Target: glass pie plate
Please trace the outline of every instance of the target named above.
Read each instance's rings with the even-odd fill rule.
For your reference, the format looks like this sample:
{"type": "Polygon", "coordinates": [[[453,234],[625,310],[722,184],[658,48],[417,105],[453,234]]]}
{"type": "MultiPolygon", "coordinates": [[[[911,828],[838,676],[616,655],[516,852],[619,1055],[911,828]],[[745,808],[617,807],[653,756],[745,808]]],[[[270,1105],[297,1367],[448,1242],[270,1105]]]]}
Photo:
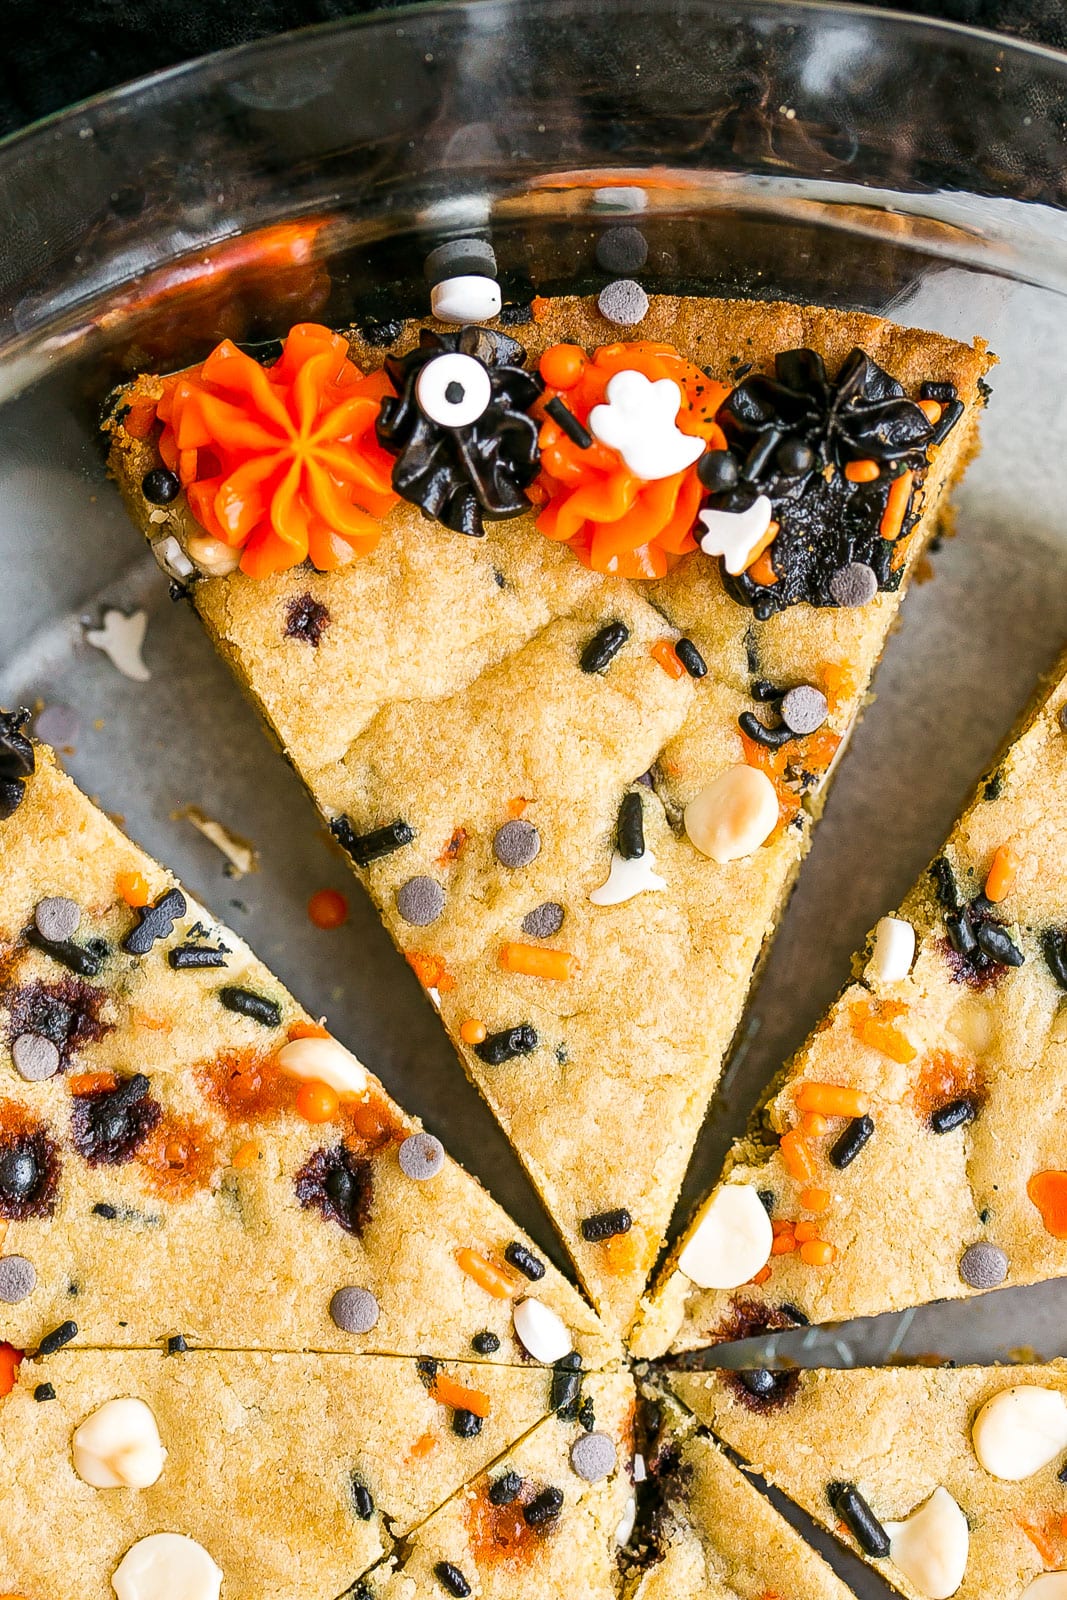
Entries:
{"type": "MultiPolygon", "coordinates": [[[[520,309],[534,292],[597,289],[596,237],[628,213],[650,243],[644,286],[851,306],[967,339],[981,333],[999,355],[980,455],[958,495],[958,534],[935,555],[935,578],[912,592],[709,1117],[678,1218],[712,1179],[761,1089],[847,977],[851,952],[928,861],[1043,670],[1067,638],[1067,58],[957,28],[849,6],[706,0],[481,0],[395,11],[274,39],[150,78],[66,112],[0,145],[0,704],[31,704],[78,782],[255,946],[311,1010],[320,1012],[559,1261],[552,1230],[496,1126],[465,1079],[429,1004],[344,867],[295,777],[273,749],[186,605],[174,603],[105,476],[99,418],[102,397],[126,373],[198,360],[221,336],[269,341],[298,319],[341,323],[429,310],[421,263],[434,244],[472,229],[490,230],[508,303],[520,309]],[[146,612],[145,681],[127,679],[85,637],[109,608],[146,612]],[[191,807],[254,844],[258,869],[240,877],[190,820],[191,807]],[[309,893],[327,885],[349,892],[353,913],[343,929],[323,933],[305,915],[309,893]]],[[[1067,1353],[1067,1284],[1057,1283],[832,1329],[778,1336],[776,1351],[803,1364],[1067,1353]]],[[[751,1344],[720,1353],[727,1362],[769,1357],[751,1344]]],[[[852,1566],[858,1594],[887,1592],[852,1566]]]]}

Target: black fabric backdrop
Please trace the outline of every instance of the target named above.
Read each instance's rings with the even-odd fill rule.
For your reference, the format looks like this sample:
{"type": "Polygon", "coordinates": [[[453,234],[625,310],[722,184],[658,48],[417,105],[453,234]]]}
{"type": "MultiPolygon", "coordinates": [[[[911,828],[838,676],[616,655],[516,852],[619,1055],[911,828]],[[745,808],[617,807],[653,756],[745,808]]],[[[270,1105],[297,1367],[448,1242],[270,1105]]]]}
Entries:
{"type": "MultiPolygon", "coordinates": [[[[382,7],[345,0],[67,0],[56,7],[47,0],[0,0],[3,50],[0,60],[0,133],[13,130],[38,117],[127,80],[198,55],[310,23],[335,19],[382,7]]],[[[1067,4],[1062,0],[897,0],[895,9],[945,18],[997,30],[1034,42],[1067,48],[1067,4]]]]}

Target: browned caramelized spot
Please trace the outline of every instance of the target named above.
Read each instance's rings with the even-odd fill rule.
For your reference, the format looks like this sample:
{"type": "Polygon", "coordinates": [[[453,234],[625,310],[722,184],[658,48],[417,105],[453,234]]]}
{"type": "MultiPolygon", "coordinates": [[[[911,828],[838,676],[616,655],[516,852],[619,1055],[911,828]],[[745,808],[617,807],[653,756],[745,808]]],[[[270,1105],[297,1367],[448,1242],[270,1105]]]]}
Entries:
{"type": "Polygon", "coordinates": [[[299,1085],[294,1079],[282,1073],[268,1053],[251,1050],[229,1050],[195,1069],[195,1076],[205,1096],[222,1114],[231,1125],[264,1120],[294,1108],[299,1085]]]}
{"type": "Polygon", "coordinates": [[[167,1113],[162,1117],[138,1152],[137,1158],[149,1186],[163,1198],[184,1199],[212,1185],[220,1165],[214,1142],[207,1126],[191,1118],[167,1113]]]}
{"type": "Polygon", "coordinates": [[[117,1081],[115,1086],[73,1095],[71,1117],[72,1141],[79,1154],[90,1166],[123,1164],[132,1158],[162,1118],[162,1107],[148,1094],[148,1080],[142,1074],[117,1081]]]}
{"type": "Polygon", "coordinates": [[[372,1092],[366,1100],[342,1103],[341,1114],[346,1130],[346,1142],[355,1153],[373,1153],[406,1137],[408,1131],[387,1099],[372,1092]]]}
{"type": "Polygon", "coordinates": [[[938,941],[948,967],[951,981],[961,983],[976,991],[981,992],[991,987],[1007,969],[1003,964],[990,961],[984,966],[976,965],[973,961],[956,951],[947,937],[942,937],[938,941]]]}
{"type": "Polygon", "coordinates": [[[0,1105],[0,1218],[12,1221],[52,1216],[61,1167],[57,1147],[46,1124],[33,1117],[21,1106],[9,1101],[0,1105]]]}
{"type": "Polygon", "coordinates": [[[728,1311],[715,1329],[709,1333],[709,1343],[714,1344],[738,1341],[802,1325],[800,1317],[794,1314],[792,1308],[784,1306],[778,1307],[747,1299],[733,1299],[728,1311]]]}
{"type": "Polygon", "coordinates": [[[515,1499],[505,1505],[493,1505],[488,1496],[490,1483],[485,1480],[467,1502],[466,1517],[471,1550],[478,1570],[504,1564],[517,1566],[529,1561],[539,1547],[552,1535],[558,1519],[553,1517],[546,1522],[532,1526],[525,1520],[524,1508],[537,1497],[539,1486],[534,1483],[524,1480],[515,1499]]]}
{"type": "Polygon", "coordinates": [[[370,1162],[357,1155],[342,1143],[334,1147],[317,1149],[310,1154],[295,1179],[296,1194],[302,1206],[319,1210],[325,1219],[334,1222],[350,1234],[361,1237],[371,1219],[373,1196],[373,1176],[370,1162]]]}
{"type": "Polygon", "coordinates": [[[306,591],[303,595],[291,598],[287,604],[285,633],[287,637],[303,640],[316,649],[319,645],[323,635],[331,620],[328,608],[306,591]]]}
{"type": "Polygon", "coordinates": [[[757,1369],[742,1371],[723,1371],[721,1375],[725,1385],[746,1409],[761,1414],[772,1413],[786,1408],[795,1399],[800,1383],[800,1375],[798,1370],[757,1369]]]}
{"type": "Polygon", "coordinates": [[[101,1020],[101,1013],[108,998],[107,991],[71,974],[54,982],[35,980],[14,986],[3,998],[9,1009],[9,1041],[25,1033],[42,1035],[55,1044],[60,1054],[61,1068],[67,1068],[82,1046],[100,1041],[115,1025],[101,1020]]]}
{"type": "Polygon", "coordinates": [[[911,1097],[917,1115],[925,1121],[950,1104],[964,1100],[972,1103],[977,1109],[985,1102],[987,1091],[981,1067],[975,1060],[937,1049],[924,1056],[918,1076],[911,1090],[911,1097]]]}

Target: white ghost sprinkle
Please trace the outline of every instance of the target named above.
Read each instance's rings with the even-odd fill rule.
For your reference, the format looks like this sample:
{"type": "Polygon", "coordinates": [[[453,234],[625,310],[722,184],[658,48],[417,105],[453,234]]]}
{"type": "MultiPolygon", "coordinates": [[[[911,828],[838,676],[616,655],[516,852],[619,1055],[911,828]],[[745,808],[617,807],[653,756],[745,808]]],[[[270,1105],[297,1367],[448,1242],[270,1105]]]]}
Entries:
{"type": "Polygon", "coordinates": [[[615,374],[606,385],[607,404],[595,406],[589,415],[589,428],[596,438],[620,454],[630,472],[646,481],[656,481],[684,470],[697,460],[705,448],[704,440],[681,433],[675,422],[683,399],[678,385],[668,377],[652,381],[636,370],[624,370],[615,374]]]}
{"type": "Polygon", "coordinates": [[[138,682],[149,681],[151,674],[141,657],[147,626],[147,612],[139,609],[128,616],[116,609],[107,609],[104,614],[102,628],[88,629],[85,636],[88,643],[107,655],[116,669],[129,679],[138,682]]]}
{"type": "Polygon", "coordinates": [[[703,523],[706,531],[699,538],[700,547],[706,554],[723,557],[728,572],[735,576],[744,572],[756,554],[769,529],[772,518],[772,502],[765,496],[760,494],[749,508],[739,512],[711,508],[703,510],[698,514],[698,520],[703,523]]]}

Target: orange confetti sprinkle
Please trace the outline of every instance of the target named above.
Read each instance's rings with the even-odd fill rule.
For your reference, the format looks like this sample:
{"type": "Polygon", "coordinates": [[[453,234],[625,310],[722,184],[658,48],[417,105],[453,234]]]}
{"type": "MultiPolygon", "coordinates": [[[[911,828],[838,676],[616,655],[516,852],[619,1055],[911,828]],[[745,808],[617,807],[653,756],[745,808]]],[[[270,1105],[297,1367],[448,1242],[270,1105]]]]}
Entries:
{"type": "Polygon", "coordinates": [[[801,1192],[799,1199],[803,1208],[816,1214],[822,1214],[830,1208],[832,1198],[829,1190],[821,1187],[808,1187],[801,1192]]]}
{"type": "Polygon", "coordinates": [[[515,942],[507,942],[500,948],[499,961],[503,969],[522,975],[565,982],[575,976],[579,968],[578,960],[573,954],[565,951],[515,942]]]}
{"type": "Polygon", "coordinates": [[[488,1395],[480,1391],[466,1387],[453,1379],[445,1372],[438,1372],[435,1376],[429,1392],[435,1400],[455,1410],[466,1410],[483,1419],[489,1415],[491,1402],[488,1395]]]}
{"type": "Polygon", "coordinates": [[[117,892],[126,904],[132,908],[139,908],[147,905],[150,897],[149,885],[144,875],[139,871],[120,872],[116,879],[117,892]]]}
{"type": "Polygon", "coordinates": [[[6,1342],[0,1342],[0,1398],[8,1395],[14,1387],[17,1377],[19,1366],[25,1354],[6,1342]]]}
{"type": "Polygon", "coordinates": [[[1014,884],[1020,867],[1020,858],[1016,850],[1009,844],[1002,844],[995,852],[986,880],[984,890],[987,899],[994,903],[999,903],[1007,896],[1014,884]]]}
{"type": "Polygon", "coordinates": [[[507,1273],[470,1248],[462,1248],[457,1253],[457,1261],[462,1271],[494,1298],[511,1299],[517,1291],[516,1281],[507,1273]]]}
{"type": "Polygon", "coordinates": [[[868,1098],[858,1090],[840,1085],[806,1082],[800,1086],[797,1096],[797,1106],[800,1111],[818,1113],[828,1117],[843,1117],[852,1118],[865,1115],[869,1108],[868,1098]]]}
{"type": "Polygon", "coordinates": [[[809,1183],[815,1176],[816,1170],[814,1156],[801,1133],[794,1129],[782,1135],[779,1146],[783,1162],[788,1173],[798,1182],[809,1183]]]}
{"type": "Polygon", "coordinates": [[[1028,1519],[1020,1516],[1017,1520],[1018,1525],[1037,1550],[1048,1567],[1055,1566],[1057,1559],[1057,1553],[1044,1531],[1028,1519]]]}
{"type": "Polygon", "coordinates": [[[313,925],[322,930],[333,930],[343,925],[347,920],[349,911],[348,902],[344,894],[334,889],[326,888],[314,892],[310,897],[307,904],[307,914],[313,925]]]}
{"type": "Polygon", "coordinates": [[[1040,1212],[1046,1232],[1059,1239],[1067,1239],[1067,1172],[1055,1170],[1046,1170],[1033,1175],[1027,1185],[1027,1195],[1040,1212]]]}
{"type": "Polygon", "coordinates": [[[455,978],[448,973],[443,958],[426,952],[408,951],[404,955],[424,988],[434,988],[440,993],[451,992],[455,987],[455,978]]]}
{"type": "Polygon", "coordinates": [[[259,1158],[259,1146],[253,1141],[246,1141],[235,1151],[232,1160],[232,1166],[238,1170],[246,1170],[254,1165],[259,1158]]]}
{"type": "Polygon", "coordinates": [[[419,1437],[413,1445],[409,1453],[409,1459],[416,1460],[424,1460],[436,1451],[438,1441],[430,1432],[419,1437]]]}
{"type": "Polygon", "coordinates": [[[771,1265],[768,1263],[757,1272],[750,1282],[753,1286],[760,1286],[769,1280],[772,1274],[771,1265]]]}
{"type": "Polygon", "coordinates": [[[105,1070],[74,1075],[68,1079],[68,1085],[72,1095],[85,1095],[114,1089],[116,1085],[116,1078],[113,1072],[105,1070]]]}
{"type": "Polygon", "coordinates": [[[918,1053],[917,1049],[891,1020],[907,1010],[900,1002],[859,1002],[851,1007],[852,1025],[855,1036],[863,1043],[885,1055],[899,1064],[905,1065],[914,1060],[918,1053]]]}
{"type": "Polygon", "coordinates": [[[509,800],[507,808],[509,817],[514,820],[522,817],[529,802],[527,798],[520,796],[516,796],[509,800]]]}
{"type": "Polygon", "coordinates": [[[674,642],[670,639],[665,638],[656,642],[651,648],[651,655],[671,679],[678,680],[686,676],[686,670],[677,653],[674,642]]]}
{"type": "Polygon", "coordinates": [[[458,859],[468,839],[468,834],[466,829],[460,826],[454,830],[442,853],[436,860],[437,865],[443,867],[449,865],[458,859]]]}

